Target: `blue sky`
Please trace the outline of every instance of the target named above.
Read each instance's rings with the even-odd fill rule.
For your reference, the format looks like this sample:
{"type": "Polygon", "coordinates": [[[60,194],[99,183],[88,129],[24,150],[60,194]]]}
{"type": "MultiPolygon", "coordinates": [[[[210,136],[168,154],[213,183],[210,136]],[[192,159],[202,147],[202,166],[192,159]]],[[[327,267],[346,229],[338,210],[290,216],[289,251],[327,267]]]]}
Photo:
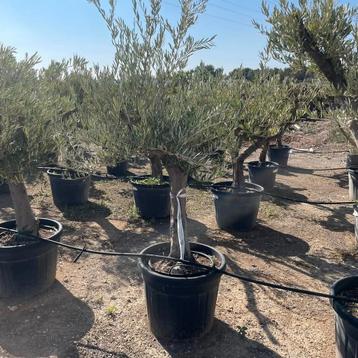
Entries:
{"type": "MultiPolygon", "coordinates": [[[[19,54],[38,52],[45,66],[52,59],[59,59],[77,54],[86,58],[92,63],[103,65],[111,64],[114,52],[108,31],[96,8],[85,0],[1,0],[0,23],[0,42],[15,47],[19,54]]],[[[218,67],[223,67],[226,72],[240,66],[257,67],[259,60],[259,52],[265,47],[265,38],[258,33],[251,23],[252,18],[262,23],[264,19],[260,12],[261,0],[209,0],[206,13],[202,15],[192,32],[195,37],[206,37],[216,34],[215,47],[197,54],[190,60],[189,67],[197,66],[201,60],[208,64],[212,64],[218,67]]],[[[163,14],[172,20],[179,13],[178,0],[163,0],[163,14]]],[[[119,13],[127,21],[130,17],[130,8],[131,0],[117,0],[119,13]]],[[[342,1],[353,5],[358,6],[358,0],[350,1],[342,1]]],[[[279,0],[269,0],[268,4],[274,4],[279,0]]],[[[103,5],[109,0],[102,0],[103,5]]]]}

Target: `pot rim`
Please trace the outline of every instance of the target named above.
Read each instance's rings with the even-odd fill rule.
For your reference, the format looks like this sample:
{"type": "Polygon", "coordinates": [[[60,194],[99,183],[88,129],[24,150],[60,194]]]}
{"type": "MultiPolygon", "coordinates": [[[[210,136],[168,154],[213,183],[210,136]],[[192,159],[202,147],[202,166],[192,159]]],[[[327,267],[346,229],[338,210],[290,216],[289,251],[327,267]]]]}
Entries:
{"type": "Polygon", "coordinates": [[[232,184],[232,181],[224,181],[226,182],[221,182],[215,183],[212,185],[211,190],[213,193],[217,193],[230,194],[244,196],[256,195],[260,195],[263,193],[264,189],[263,187],[257,184],[246,181],[245,182],[245,189],[248,191],[242,192],[234,192],[223,189],[224,188],[230,188],[232,184]]]}
{"type": "MultiPolygon", "coordinates": [[[[342,305],[338,300],[330,299],[330,302],[332,307],[336,313],[337,314],[342,318],[346,320],[353,325],[358,327],[358,318],[355,317],[351,315],[344,309],[342,305]]],[[[356,278],[357,280],[357,287],[358,285],[358,276],[354,275],[350,276],[347,276],[337,280],[334,283],[331,287],[330,293],[333,295],[338,295],[342,292],[337,292],[336,287],[341,284],[344,284],[344,282],[353,279],[351,278],[356,278]]]]}
{"type": "Polygon", "coordinates": [[[259,167],[263,165],[261,164],[268,164],[268,166],[263,166],[266,168],[271,168],[275,169],[279,167],[279,164],[277,162],[271,161],[266,161],[262,162],[258,161],[251,161],[246,164],[249,166],[259,167]],[[256,165],[259,164],[261,165],[256,165]]]}
{"type": "Polygon", "coordinates": [[[136,183],[133,181],[138,180],[149,178],[153,176],[149,175],[140,175],[138,176],[134,176],[130,178],[130,182],[135,188],[139,187],[141,188],[160,189],[168,188],[170,187],[169,178],[168,176],[163,176],[163,180],[165,178],[168,178],[168,182],[163,183],[155,185],[151,184],[148,184],[136,183]]]}
{"type": "MultiPolygon", "coordinates": [[[[49,237],[47,238],[51,239],[53,238],[57,235],[60,234],[63,230],[63,225],[58,221],[53,219],[45,218],[38,218],[41,228],[41,222],[46,221],[50,221],[54,223],[53,227],[56,231],[49,237]]],[[[9,250],[22,249],[28,247],[32,247],[40,244],[45,242],[41,240],[38,241],[34,241],[33,243],[29,243],[18,245],[8,246],[4,246],[0,245],[0,250],[9,250]]],[[[9,221],[4,221],[0,222],[0,227],[5,224],[15,223],[14,224],[15,228],[16,226],[16,220],[7,220],[9,221]]],[[[0,228],[0,232],[2,232],[1,230],[0,228]]]]}
{"type": "MultiPolygon", "coordinates": [[[[205,277],[205,278],[217,275],[221,275],[221,273],[213,270],[206,273],[190,276],[172,276],[154,271],[149,266],[144,260],[147,260],[140,257],[139,264],[140,268],[145,271],[151,275],[159,278],[173,280],[173,281],[194,280],[199,280],[205,277]]],[[[190,245],[195,244],[193,245],[198,245],[209,249],[215,252],[220,259],[221,262],[219,267],[216,267],[220,270],[224,269],[226,265],[226,260],[224,255],[220,251],[216,249],[211,246],[196,242],[189,242],[190,245]]],[[[149,246],[142,250],[140,254],[146,254],[149,249],[157,247],[162,246],[167,246],[171,245],[167,242],[162,243],[157,243],[149,246]]]]}
{"type": "Polygon", "coordinates": [[[271,149],[291,149],[291,148],[289,145],[285,144],[281,145],[283,146],[279,146],[276,144],[270,144],[269,147],[271,149]]]}
{"type": "Polygon", "coordinates": [[[57,178],[66,181],[78,181],[82,180],[87,179],[91,176],[91,174],[84,172],[78,171],[71,169],[67,170],[69,169],[60,170],[62,169],[49,169],[45,172],[47,173],[49,177],[57,178]],[[82,173],[85,175],[77,178],[65,178],[61,177],[59,173],[62,172],[65,170],[70,171],[76,173],[82,173]],[[57,171],[58,173],[54,173],[53,171],[57,171]]]}

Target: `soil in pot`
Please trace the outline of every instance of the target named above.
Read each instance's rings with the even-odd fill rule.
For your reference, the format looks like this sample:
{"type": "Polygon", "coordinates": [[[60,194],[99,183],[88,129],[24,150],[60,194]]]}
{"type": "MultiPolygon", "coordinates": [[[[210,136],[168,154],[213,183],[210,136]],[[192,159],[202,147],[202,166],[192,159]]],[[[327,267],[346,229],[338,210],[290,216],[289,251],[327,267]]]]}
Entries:
{"type": "Polygon", "coordinates": [[[170,214],[170,189],[169,178],[164,176],[162,180],[148,176],[139,176],[131,179],[131,183],[133,186],[133,193],[136,207],[141,217],[146,219],[155,218],[167,218],[170,214]]]}
{"type": "MultiPolygon", "coordinates": [[[[55,279],[57,262],[57,246],[37,239],[32,239],[21,237],[17,238],[12,234],[0,230],[0,299],[11,299],[15,298],[20,300],[38,294],[51,286],[55,279]]],[[[40,219],[40,236],[54,240],[59,242],[62,231],[62,225],[56,221],[48,219],[40,219]]],[[[16,230],[16,221],[0,222],[0,227],[16,230]]]]}
{"type": "MultiPolygon", "coordinates": [[[[197,270],[191,270],[190,274],[179,276],[168,274],[168,271],[156,272],[156,268],[152,261],[147,259],[141,259],[139,263],[144,280],[148,315],[150,327],[153,333],[158,339],[169,340],[178,340],[195,338],[203,336],[209,332],[213,323],[217,296],[221,275],[218,271],[201,272],[201,269],[197,270]]],[[[190,243],[192,250],[206,255],[209,260],[215,262],[216,267],[220,269],[225,269],[225,259],[223,255],[212,247],[197,243],[190,243]]],[[[141,252],[144,254],[151,254],[168,255],[169,251],[169,244],[166,243],[152,245],[141,252]]]]}
{"type": "Polygon", "coordinates": [[[76,205],[82,205],[88,202],[91,179],[90,175],[86,173],[82,173],[71,170],[52,169],[47,171],[50,181],[54,204],[58,207],[62,207],[76,205]]]}
{"type": "Polygon", "coordinates": [[[270,145],[268,149],[267,155],[268,157],[268,161],[274,162],[279,164],[280,167],[287,167],[289,156],[290,150],[291,148],[287,145],[278,146],[276,145],[270,145]]]}
{"type": "Polygon", "coordinates": [[[262,186],[266,190],[272,190],[275,184],[276,176],[279,165],[278,163],[268,162],[253,161],[248,163],[249,177],[250,182],[262,186]]]}
{"type": "Polygon", "coordinates": [[[232,182],[221,182],[213,185],[212,189],[217,223],[220,228],[225,230],[244,231],[250,231],[256,224],[257,216],[263,191],[263,187],[252,183],[245,183],[245,191],[240,191],[232,189],[232,182]]]}
{"type": "Polygon", "coordinates": [[[128,161],[121,161],[116,164],[117,165],[111,166],[107,166],[107,173],[114,176],[118,177],[122,177],[127,175],[128,169],[128,161]]]}
{"type": "MultiPolygon", "coordinates": [[[[358,304],[344,301],[335,300],[331,300],[331,304],[335,312],[335,325],[337,356],[337,358],[354,358],[358,357],[358,304]]],[[[332,286],[331,293],[335,295],[342,295],[358,299],[358,276],[349,276],[338,281],[332,286]]]]}

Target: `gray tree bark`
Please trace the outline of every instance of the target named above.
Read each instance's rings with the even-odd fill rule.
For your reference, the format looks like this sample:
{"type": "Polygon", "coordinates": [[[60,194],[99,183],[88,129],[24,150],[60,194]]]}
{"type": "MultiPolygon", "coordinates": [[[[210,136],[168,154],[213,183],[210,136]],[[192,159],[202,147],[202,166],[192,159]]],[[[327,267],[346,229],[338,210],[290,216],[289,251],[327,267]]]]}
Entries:
{"type": "Polygon", "coordinates": [[[16,225],[18,233],[28,234],[36,236],[38,235],[39,225],[38,221],[35,216],[31,208],[25,185],[24,183],[15,183],[9,182],[8,184],[15,211],[16,225]]]}
{"type": "Polygon", "coordinates": [[[170,179],[171,190],[171,194],[170,231],[170,256],[177,258],[180,258],[180,249],[178,231],[178,217],[177,219],[178,209],[177,196],[180,191],[182,191],[179,199],[181,207],[182,220],[184,232],[185,242],[185,247],[184,258],[187,260],[192,260],[192,258],[189,244],[187,240],[187,225],[186,202],[186,191],[185,189],[187,185],[188,175],[186,172],[182,171],[179,167],[173,166],[166,166],[170,179]]]}

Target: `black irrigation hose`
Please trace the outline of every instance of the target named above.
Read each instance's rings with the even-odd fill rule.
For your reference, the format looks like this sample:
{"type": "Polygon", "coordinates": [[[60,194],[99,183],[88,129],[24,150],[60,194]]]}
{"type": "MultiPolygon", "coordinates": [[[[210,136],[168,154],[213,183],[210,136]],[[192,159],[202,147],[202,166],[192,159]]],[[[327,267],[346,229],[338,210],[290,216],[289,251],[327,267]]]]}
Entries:
{"type": "Polygon", "coordinates": [[[305,154],[334,154],[347,153],[350,151],[346,150],[328,151],[314,151],[316,150],[310,151],[309,149],[291,148],[290,148],[293,152],[305,154]]]}
{"type": "MultiPolygon", "coordinates": [[[[263,195],[271,197],[276,199],[280,199],[285,201],[289,201],[297,203],[301,203],[311,205],[353,205],[357,204],[357,201],[315,201],[299,199],[291,198],[286,197],[266,192],[262,192],[263,195]]],[[[211,189],[213,184],[199,184],[199,183],[192,187],[194,187],[209,190],[211,189]]],[[[228,187],[223,187],[226,188],[228,187]]]]}
{"type": "MultiPolygon", "coordinates": [[[[299,171],[303,172],[304,171],[311,171],[315,172],[318,171],[334,171],[343,170],[348,171],[348,168],[346,167],[328,168],[305,168],[295,167],[291,167],[287,166],[289,167],[282,167],[278,168],[281,170],[292,171],[296,171],[299,175],[299,171]]],[[[245,170],[248,170],[246,167],[245,170]]],[[[308,174],[310,174],[311,173],[306,173],[308,174]]],[[[301,173],[304,174],[306,174],[305,173],[301,173]]],[[[246,162],[245,164],[247,164],[246,162]]]]}
{"type": "MultiPolygon", "coordinates": [[[[114,256],[144,258],[154,258],[179,262],[188,265],[204,269],[208,271],[214,271],[239,280],[263,286],[286,291],[301,294],[329,299],[339,300],[358,304],[358,299],[354,297],[334,295],[330,294],[293,287],[286,286],[244,276],[228,272],[222,269],[218,269],[215,267],[206,266],[199,263],[161,255],[133,253],[127,253],[103,251],[94,250],[78,247],[48,239],[40,238],[33,235],[26,234],[25,236],[38,239],[76,251],[108,256],[114,256]]],[[[0,230],[13,233],[18,233],[14,230],[0,227],[0,230]]]]}
{"type": "Polygon", "coordinates": [[[353,205],[357,204],[357,201],[343,201],[339,202],[335,201],[314,201],[298,199],[284,197],[279,195],[271,194],[272,193],[263,192],[263,195],[270,196],[270,197],[293,202],[297,203],[301,203],[311,205],[353,205]]]}

